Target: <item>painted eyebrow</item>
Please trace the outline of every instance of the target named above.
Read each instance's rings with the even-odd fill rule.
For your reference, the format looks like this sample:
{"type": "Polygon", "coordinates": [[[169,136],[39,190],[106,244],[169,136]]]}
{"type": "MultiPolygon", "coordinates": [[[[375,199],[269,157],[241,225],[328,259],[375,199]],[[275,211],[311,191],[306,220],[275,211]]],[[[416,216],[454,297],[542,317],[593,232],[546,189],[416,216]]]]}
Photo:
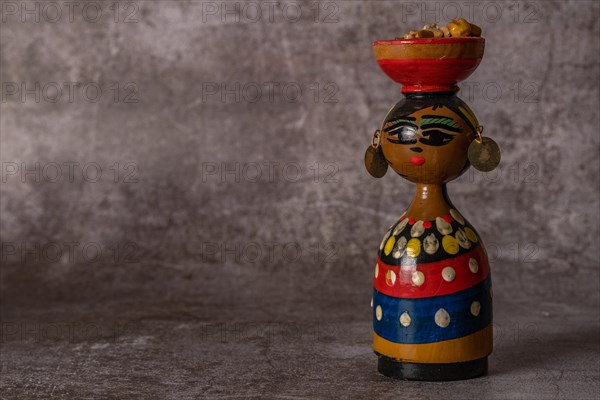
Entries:
{"type": "Polygon", "coordinates": [[[434,115],[424,115],[420,121],[419,126],[438,124],[444,125],[450,128],[460,129],[460,125],[452,119],[448,117],[442,117],[434,115]]]}
{"type": "Polygon", "coordinates": [[[415,119],[417,118],[413,117],[405,116],[407,117],[402,117],[395,120],[389,122],[389,124],[394,125],[403,122],[413,122],[417,120],[415,119]]]}

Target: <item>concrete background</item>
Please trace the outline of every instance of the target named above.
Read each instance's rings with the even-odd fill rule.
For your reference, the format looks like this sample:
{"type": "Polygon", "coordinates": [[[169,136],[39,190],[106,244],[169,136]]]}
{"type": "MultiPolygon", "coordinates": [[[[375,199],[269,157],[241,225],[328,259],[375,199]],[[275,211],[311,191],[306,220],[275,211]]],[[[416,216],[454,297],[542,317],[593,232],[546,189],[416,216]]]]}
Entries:
{"type": "Polygon", "coordinates": [[[134,1],[130,3],[76,2],[72,10],[62,3],[1,1],[0,72],[2,87],[0,118],[2,177],[0,193],[2,260],[0,275],[2,398],[398,398],[598,399],[599,379],[599,97],[599,5],[594,1],[472,2],[328,1],[260,2],[134,1]],[[487,175],[471,170],[448,188],[454,204],[478,229],[490,253],[494,277],[496,347],[488,378],[445,384],[394,382],[377,375],[370,343],[372,266],[381,237],[412,200],[413,185],[390,173],[380,181],[369,177],[361,162],[372,133],[399,96],[399,88],[384,75],[373,60],[371,41],[394,37],[430,21],[446,22],[459,14],[482,26],[487,50],[479,69],[463,84],[460,94],[504,152],[500,169],[487,175]]]}

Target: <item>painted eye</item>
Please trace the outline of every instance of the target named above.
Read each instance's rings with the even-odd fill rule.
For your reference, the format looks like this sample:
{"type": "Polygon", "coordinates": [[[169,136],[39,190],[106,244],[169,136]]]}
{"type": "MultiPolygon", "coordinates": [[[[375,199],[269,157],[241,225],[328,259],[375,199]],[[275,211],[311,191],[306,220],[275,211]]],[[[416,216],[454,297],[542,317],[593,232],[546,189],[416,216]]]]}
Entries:
{"type": "Polygon", "coordinates": [[[446,144],[450,142],[454,139],[454,135],[451,135],[436,129],[429,130],[423,131],[422,135],[423,137],[419,141],[424,144],[432,146],[441,146],[446,144]]]}
{"type": "Polygon", "coordinates": [[[407,124],[391,129],[388,133],[388,140],[393,143],[400,144],[416,144],[417,142],[416,138],[418,131],[416,127],[407,124]]]}

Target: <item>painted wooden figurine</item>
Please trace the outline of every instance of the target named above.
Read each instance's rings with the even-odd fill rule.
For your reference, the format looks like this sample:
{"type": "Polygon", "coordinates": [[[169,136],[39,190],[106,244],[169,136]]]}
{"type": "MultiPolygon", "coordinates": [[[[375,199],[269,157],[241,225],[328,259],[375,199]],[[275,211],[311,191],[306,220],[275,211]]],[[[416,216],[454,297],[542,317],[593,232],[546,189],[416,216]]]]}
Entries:
{"type": "Polygon", "coordinates": [[[374,177],[382,177],[389,166],[402,177],[416,184],[416,195],[407,210],[383,237],[374,269],[373,321],[374,333],[374,351],[379,356],[378,369],[383,375],[403,379],[440,381],[472,378],[487,373],[487,357],[492,351],[492,292],[489,262],[482,240],[475,229],[452,204],[447,196],[446,183],[458,178],[472,163],[480,170],[491,170],[499,163],[499,151],[491,139],[481,136],[482,129],[469,107],[456,96],[458,82],[473,72],[483,56],[484,39],[477,37],[460,38],[418,39],[379,41],[373,44],[378,65],[394,80],[402,84],[404,97],[390,111],[374,137],[365,157],[366,167],[374,177]]]}

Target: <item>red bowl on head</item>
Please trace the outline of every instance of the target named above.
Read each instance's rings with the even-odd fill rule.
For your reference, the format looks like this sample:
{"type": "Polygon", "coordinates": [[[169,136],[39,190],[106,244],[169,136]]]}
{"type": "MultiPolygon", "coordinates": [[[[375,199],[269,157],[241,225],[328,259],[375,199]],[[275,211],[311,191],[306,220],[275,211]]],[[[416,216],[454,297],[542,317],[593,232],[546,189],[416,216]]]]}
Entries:
{"type": "Polygon", "coordinates": [[[454,91],[458,90],[457,83],[465,79],[473,73],[479,64],[483,56],[485,44],[485,39],[478,37],[459,37],[455,38],[409,39],[377,41],[373,43],[376,60],[383,71],[393,80],[403,85],[402,93],[454,91]]]}

